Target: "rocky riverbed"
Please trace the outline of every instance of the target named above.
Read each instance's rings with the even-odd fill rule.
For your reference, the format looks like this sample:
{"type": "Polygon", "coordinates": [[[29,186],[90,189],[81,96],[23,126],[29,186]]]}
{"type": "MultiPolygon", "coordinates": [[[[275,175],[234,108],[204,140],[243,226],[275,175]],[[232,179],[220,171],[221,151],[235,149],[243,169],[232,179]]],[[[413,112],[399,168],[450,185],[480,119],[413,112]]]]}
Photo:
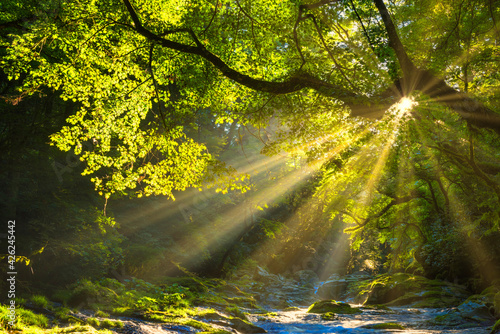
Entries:
{"type": "MultiPolygon", "coordinates": [[[[251,314],[247,316],[249,321],[265,331],[259,331],[255,329],[247,331],[235,329],[224,325],[219,321],[218,329],[227,333],[251,333],[266,332],[272,334],[296,334],[315,333],[319,334],[334,333],[354,333],[358,334],[399,332],[404,333],[424,334],[431,333],[454,333],[487,334],[491,332],[491,326],[487,324],[477,324],[465,327],[455,326],[442,326],[435,323],[434,318],[451,313],[452,309],[440,309],[393,307],[384,310],[369,308],[361,308],[362,313],[337,315],[332,319],[325,319],[319,314],[307,313],[307,308],[302,308],[285,311],[276,310],[266,315],[258,314],[251,314]]],[[[130,318],[122,318],[124,326],[121,330],[113,330],[114,333],[139,334],[151,334],[196,333],[201,331],[189,326],[184,326],[151,322],[130,318]]],[[[217,322],[207,320],[213,327],[217,322]]]]}
{"type": "MultiPolygon", "coordinates": [[[[241,298],[241,310],[245,313],[244,318],[255,326],[247,326],[243,321],[235,323],[235,319],[222,310],[197,318],[200,322],[204,322],[226,333],[255,333],[264,332],[276,334],[295,333],[387,333],[391,332],[414,333],[456,333],[487,334],[491,332],[495,319],[496,308],[495,299],[498,289],[494,288],[487,289],[483,294],[471,296],[463,286],[445,282],[428,280],[422,277],[404,274],[381,276],[374,278],[362,273],[340,277],[336,275],[321,283],[312,272],[299,272],[293,279],[271,274],[260,267],[252,277],[253,281],[245,285],[226,285],[224,293],[233,301],[237,300],[243,290],[248,295],[252,295],[265,309],[254,309],[241,298]],[[349,309],[336,308],[327,309],[309,307],[313,302],[332,299],[348,300],[352,304],[331,302],[330,304],[344,306],[349,309]]],[[[191,327],[147,322],[137,319],[123,319],[125,326],[116,333],[196,333],[200,330],[191,327]]]]}
{"type": "Polygon", "coordinates": [[[312,271],[297,272],[292,278],[272,274],[259,267],[255,271],[247,273],[228,281],[210,281],[192,277],[156,285],[136,279],[125,284],[109,279],[97,283],[87,282],[74,290],[68,302],[75,301],[81,306],[71,309],[47,301],[45,307],[37,307],[31,302],[24,305],[37,313],[45,313],[52,326],[63,325],[53,333],[94,333],[141,334],[198,333],[203,334],[252,333],[385,333],[393,332],[412,333],[465,333],[478,334],[497,333],[500,326],[500,286],[496,284],[473,296],[464,286],[403,273],[372,277],[363,272],[342,276],[333,275],[325,281],[320,281],[312,271]],[[188,301],[184,293],[191,296],[188,301]]]}
{"type": "Polygon", "coordinates": [[[321,315],[308,313],[306,308],[293,311],[283,312],[277,312],[275,317],[263,319],[256,315],[250,317],[256,325],[264,329],[269,333],[277,334],[314,333],[385,333],[389,332],[420,333],[460,333],[485,334],[490,332],[487,325],[485,326],[477,325],[473,327],[463,328],[458,328],[438,326],[433,322],[434,317],[446,314],[450,309],[419,309],[398,307],[385,310],[369,309],[362,309],[363,313],[339,315],[331,320],[324,320],[321,315]]]}

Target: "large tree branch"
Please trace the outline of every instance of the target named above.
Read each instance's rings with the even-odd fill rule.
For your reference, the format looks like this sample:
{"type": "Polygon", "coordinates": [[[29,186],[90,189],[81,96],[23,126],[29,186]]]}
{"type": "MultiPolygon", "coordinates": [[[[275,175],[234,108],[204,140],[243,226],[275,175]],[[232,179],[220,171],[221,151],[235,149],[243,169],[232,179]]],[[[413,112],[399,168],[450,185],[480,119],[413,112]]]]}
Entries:
{"type": "Polygon", "coordinates": [[[22,25],[22,24],[26,22],[30,22],[35,20],[38,18],[34,15],[30,17],[25,17],[14,20],[13,21],[3,22],[0,23],[0,30],[8,28],[14,28],[27,31],[28,29],[22,25]]]}
{"type": "Polygon", "coordinates": [[[470,98],[467,94],[460,92],[446,84],[444,80],[437,77],[428,71],[419,69],[415,66],[408,56],[398,35],[396,28],[386,7],[383,0],[373,0],[381,16],[388,35],[389,45],[394,51],[398,60],[403,76],[391,89],[396,95],[405,96],[416,90],[420,91],[434,99],[435,101],[452,109],[470,124],[474,125],[481,128],[490,128],[500,134],[500,115],[487,107],[482,103],[470,98]]]}
{"type": "Polygon", "coordinates": [[[403,45],[400,40],[390,15],[383,1],[384,0],[373,0],[380,14],[386,29],[386,31],[389,37],[389,46],[394,50],[404,76],[408,77],[412,75],[413,71],[417,70],[417,69],[406,53],[403,45]]]}
{"type": "MultiPolygon", "coordinates": [[[[490,128],[500,133],[500,116],[482,104],[448,86],[443,80],[438,78],[429,72],[417,69],[407,55],[397,34],[396,29],[382,0],[374,0],[386,26],[389,36],[390,45],[395,51],[404,74],[404,78],[400,80],[392,87],[379,95],[369,99],[341,86],[327,82],[306,73],[298,73],[280,82],[257,79],[237,71],[232,68],[224,61],[205,47],[191,29],[176,30],[176,32],[185,32],[190,35],[195,45],[184,44],[167,39],[162,35],[156,34],[144,27],[129,0],[123,0],[133,22],[133,27],[127,25],[149,40],[163,47],[189,54],[197,55],[207,60],[214,66],[226,77],[242,85],[254,90],[275,94],[286,94],[299,91],[305,88],[310,88],[340,101],[352,109],[352,116],[379,118],[393,103],[414,90],[419,90],[433,98],[438,102],[451,108],[457,112],[470,123],[479,127],[490,128]],[[367,107],[368,101],[372,106],[367,107]]],[[[316,8],[339,0],[330,0],[308,5],[307,9],[316,8]]]]}
{"type": "Polygon", "coordinates": [[[275,94],[286,94],[298,91],[305,88],[311,88],[341,100],[349,106],[358,103],[360,96],[340,86],[329,83],[305,73],[292,76],[281,82],[269,81],[253,78],[237,71],[232,68],[216,55],[207,50],[204,45],[200,42],[196,35],[192,30],[184,29],[193,39],[196,46],[179,43],[165,38],[151,31],[144,27],[129,0],[123,0],[133,22],[135,30],[140,34],[151,41],[157,42],[160,45],[167,48],[185,53],[197,55],[207,60],[219,70],[226,77],[249,88],[259,91],[275,94]]]}

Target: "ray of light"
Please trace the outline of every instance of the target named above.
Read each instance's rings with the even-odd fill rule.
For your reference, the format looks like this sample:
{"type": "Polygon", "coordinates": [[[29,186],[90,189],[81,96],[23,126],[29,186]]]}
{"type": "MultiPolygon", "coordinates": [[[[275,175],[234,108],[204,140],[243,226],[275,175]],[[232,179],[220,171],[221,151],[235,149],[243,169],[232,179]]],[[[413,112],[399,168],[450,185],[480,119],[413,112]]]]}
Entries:
{"type": "MultiPolygon", "coordinates": [[[[275,185],[262,189],[262,190],[248,196],[245,201],[224,212],[220,213],[221,221],[230,222],[224,226],[219,226],[216,230],[210,223],[196,230],[201,235],[203,235],[206,243],[206,247],[210,248],[213,252],[218,252],[228,245],[220,241],[226,239],[238,240],[241,236],[254,222],[254,217],[260,213],[259,207],[267,206],[277,199],[281,198],[285,193],[292,191],[315,171],[309,168],[305,169],[298,169],[290,172],[276,181],[275,185]]],[[[194,259],[200,258],[207,249],[192,246],[192,236],[186,236],[177,242],[184,248],[190,250],[189,257],[194,259]]]]}
{"type": "MultiPolygon", "coordinates": [[[[374,171],[376,178],[370,178],[371,183],[368,187],[372,186],[379,181],[382,169],[386,161],[391,148],[397,136],[398,131],[392,131],[390,138],[384,146],[382,154],[377,161],[374,171]]],[[[341,259],[341,254],[346,244],[340,241],[344,240],[345,243],[347,239],[347,234],[342,234],[336,246],[331,251],[330,262],[342,262],[341,259]]],[[[415,104],[410,98],[402,101],[395,118],[395,124],[397,124],[415,104]]],[[[325,154],[326,157],[330,158],[346,148],[351,143],[345,142],[331,150],[330,154],[325,154]]],[[[289,228],[295,228],[300,223],[296,218],[293,224],[294,219],[290,218],[285,224],[289,228]]],[[[324,235],[322,236],[317,236],[315,241],[319,244],[323,243],[328,236],[324,235]]],[[[359,135],[352,140],[354,141],[365,134],[370,130],[366,127],[359,135]]],[[[308,199],[303,205],[302,208],[307,207],[312,205],[312,199],[308,199]]],[[[366,160],[359,159],[357,164],[360,168],[365,165],[366,160]]],[[[303,230],[302,233],[313,233],[314,227],[312,226],[309,230],[309,232],[303,230]]],[[[330,187],[334,188],[337,186],[332,183],[330,187]]],[[[301,269],[308,269],[303,264],[301,269]]],[[[318,270],[321,276],[323,271],[318,270]]],[[[333,266],[329,263],[328,267],[333,266]]],[[[269,241],[266,243],[270,243],[273,241],[269,241]]]]}
{"type": "MultiPolygon", "coordinates": [[[[337,243],[331,250],[331,255],[324,268],[313,268],[309,267],[310,262],[308,257],[302,258],[293,257],[292,262],[289,264],[292,272],[304,269],[314,269],[318,271],[319,275],[323,275],[323,271],[330,271],[343,270],[337,266],[343,264],[346,248],[348,243],[346,234],[341,233],[338,237],[337,243]]],[[[287,230],[296,231],[306,240],[317,230],[316,224],[322,223],[322,219],[315,220],[307,227],[301,226],[302,222],[295,213],[287,218],[283,223],[287,230]]],[[[315,166],[319,166],[344,150],[351,144],[364,137],[371,129],[367,126],[349,140],[344,141],[326,153],[319,159],[315,166]]],[[[297,210],[301,217],[309,212],[316,210],[323,214],[323,204],[320,205],[316,202],[322,202],[323,200],[316,197],[309,197],[297,210]]],[[[275,241],[271,239],[266,241],[257,249],[253,253],[253,258],[259,258],[259,254],[262,250],[270,248],[275,241]]],[[[329,237],[327,233],[319,236],[314,236],[315,242],[322,245],[329,237]]],[[[293,254],[288,254],[284,255],[286,244],[282,243],[279,248],[274,250],[277,254],[281,254],[286,258],[293,254]]],[[[264,263],[265,266],[270,263],[264,263]]]]}
{"type": "Polygon", "coordinates": [[[364,207],[370,204],[375,187],[379,184],[391,150],[399,134],[399,129],[404,117],[408,115],[415,103],[415,102],[408,98],[403,98],[390,109],[390,114],[396,115],[389,123],[389,128],[392,129],[385,143],[381,149],[376,146],[371,148],[368,144],[364,155],[373,157],[372,149],[381,150],[371,170],[371,174],[362,193],[363,195],[360,202],[358,202],[359,208],[364,207]]]}
{"type": "MultiPolygon", "coordinates": [[[[307,168],[292,170],[276,181],[274,185],[263,189],[248,196],[244,202],[220,214],[222,222],[231,222],[223,226],[219,223],[215,229],[213,224],[207,224],[203,227],[196,229],[196,233],[204,238],[205,246],[196,245],[196,239],[191,236],[186,236],[177,242],[182,249],[189,250],[189,257],[195,259],[203,257],[207,249],[216,252],[225,248],[232,239],[238,240],[240,233],[248,228],[258,213],[257,206],[263,206],[271,203],[282,197],[286,193],[293,190],[303,181],[320,168],[321,164],[346,149],[349,145],[366,135],[371,128],[367,126],[359,134],[352,137],[351,141],[345,141],[336,146],[321,159],[307,168]],[[222,243],[221,240],[228,240],[222,243]]],[[[389,137],[376,161],[373,172],[364,191],[371,192],[373,187],[378,183],[391,148],[398,134],[397,128],[389,132],[389,137]]],[[[285,158],[278,156],[270,157],[252,160],[253,165],[241,168],[243,172],[252,172],[256,175],[272,168],[278,168],[285,164],[285,158]]],[[[341,134],[341,129],[333,133],[328,133],[319,138],[316,138],[297,147],[296,152],[308,149],[309,147],[322,144],[341,134]]],[[[395,128],[406,114],[406,110],[412,107],[412,102],[404,100],[400,102],[400,112],[395,114],[393,122],[395,128]]],[[[179,196],[180,202],[178,206],[182,208],[190,207],[189,197],[179,196]]],[[[357,164],[362,166],[366,163],[367,159],[357,159],[357,164]]],[[[245,158],[235,161],[244,164],[245,158]]],[[[155,213],[162,214],[162,209],[157,209],[155,213]]],[[[369,150],[374,150],[375,141],[369,150]]],[[[142,218],[138,213],[137,219],[142,218]]],[[[306,205],[311,202],[306,201],[306,205]]]]}
{"type": "MultiPolygon", "coordinates": [[[[370,129],[364,128],[358,135],[353,137],[350,141],[346,141],[337,147],[333,148],[330,153],[325,155],[315,163],[308,166],[293,170],[289,170],[287,174],[276,180],[273,185],[251,194],[244,202],[225,212],[221,213],[222,220],[232,222],[223,228],[215,230],[213,227],[208,225],[200,230],[200,233],[206,237],[207,245],[213,248],[218,245],[219,250],[225,247],[221,240],[225,238],[238,238],[241,232],[248,228],[250,223],[248,217],[258,216],[259,212],[257,208],[270,204],[281,198],[287,193],[292,191],[303,181],[308,178],[321,167],[324,162],[348,147],[350,143],[358,140],[367,134],[370,129]]],[[[328,133],[319,138],[314,139],[297,147],[296,152],[299,152],[319,143],[323,143],[329,140],[334,136],[338,135],[344,130],[340,129],[333,133],[328,133]]],[[[274,165],[284,164],[283,158],[270,158],[270,163],[274,165]]],[[[190,238],[188,236],[179,242],[189,249],[193,249],[193,247],[189,248],[190,238]]],[[[202,249],[189,255],[194,258],[199,257],[202,249]]],[[[260,161],[258,166],[262,167],[266,165],[265,161],[260,161]]]]}

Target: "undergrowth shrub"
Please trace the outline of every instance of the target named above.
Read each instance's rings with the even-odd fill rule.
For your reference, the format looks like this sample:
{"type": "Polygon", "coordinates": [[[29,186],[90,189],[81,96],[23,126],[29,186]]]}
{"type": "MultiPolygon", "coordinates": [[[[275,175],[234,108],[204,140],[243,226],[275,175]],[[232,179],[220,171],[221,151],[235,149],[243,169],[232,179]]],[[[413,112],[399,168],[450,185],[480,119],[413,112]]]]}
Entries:
{"type": "MultiPolygon", "coordinates": [[[[22,330],[26,326],[35,326],[43,328],[48,328],[48,320],[46,316],[41,314],[37,314],[32,312],[21,307],[16,307],[15,312],[16,317],[14,323],[13,329],[22,330]]],[[[4,305],[0,305],[0,325],[2,329],[10,329],[9,322],[11,319],[10,315],[11,311],[4,305]]]]}
{"type": "MultiPolygon", "coordinates": [[[[194,299],[195,295],[189,292],[186,288],[178,286],[157,286],[145,281],[137,279],[126,280],[124,284],[114,279],[106,278],[95,282],[85,279],[80,280],[69,287],[70,295],[68,299],[68,305],[75,307],[87,307],[97,312],[102,311],[124,314],[129,313],[129,309],[149,311],[156,311],[165,310],[169,308],[184,308],[189,307],[194,299]]],[[[59,295],[65,295],[63,292],[59,295]]]]}
{"type": "Polygon", "coordinates": [[[45,296],[39,295],[35,295],[30,298],[30,300],[34,306],[42,308],[47,308],[48,304],[49,306],[49,302],[48,300],[45,296]]]}

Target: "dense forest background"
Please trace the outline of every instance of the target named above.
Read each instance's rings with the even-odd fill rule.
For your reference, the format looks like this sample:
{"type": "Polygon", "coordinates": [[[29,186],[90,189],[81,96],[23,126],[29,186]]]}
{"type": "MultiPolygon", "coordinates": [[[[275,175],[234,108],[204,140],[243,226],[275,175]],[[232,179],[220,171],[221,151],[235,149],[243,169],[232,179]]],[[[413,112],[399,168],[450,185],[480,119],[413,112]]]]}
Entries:
{"type": "MultiPolygon", "coordinates": [[[[492,0],[390,2],[354,0],[309,2],[191,1],[175,7],[172,1],[117,1],[4,1],[0,8],[0,147],[1,221],[15,220],[18,288],[24,291],[49,291],[82,279],[135,277],[151,281],[167,276],[197,275],[229,278],[241,268],[259,265],[276,274],[290,275],[308,268],[324,279],[332,275],[364,271],[373,274],[403,272],[460,283],[478,292],[500,278],[500,121],[500,2],[492,0]]],[[[7,238],[1,238],[2,254],[7,248],[7,238]]]]}

